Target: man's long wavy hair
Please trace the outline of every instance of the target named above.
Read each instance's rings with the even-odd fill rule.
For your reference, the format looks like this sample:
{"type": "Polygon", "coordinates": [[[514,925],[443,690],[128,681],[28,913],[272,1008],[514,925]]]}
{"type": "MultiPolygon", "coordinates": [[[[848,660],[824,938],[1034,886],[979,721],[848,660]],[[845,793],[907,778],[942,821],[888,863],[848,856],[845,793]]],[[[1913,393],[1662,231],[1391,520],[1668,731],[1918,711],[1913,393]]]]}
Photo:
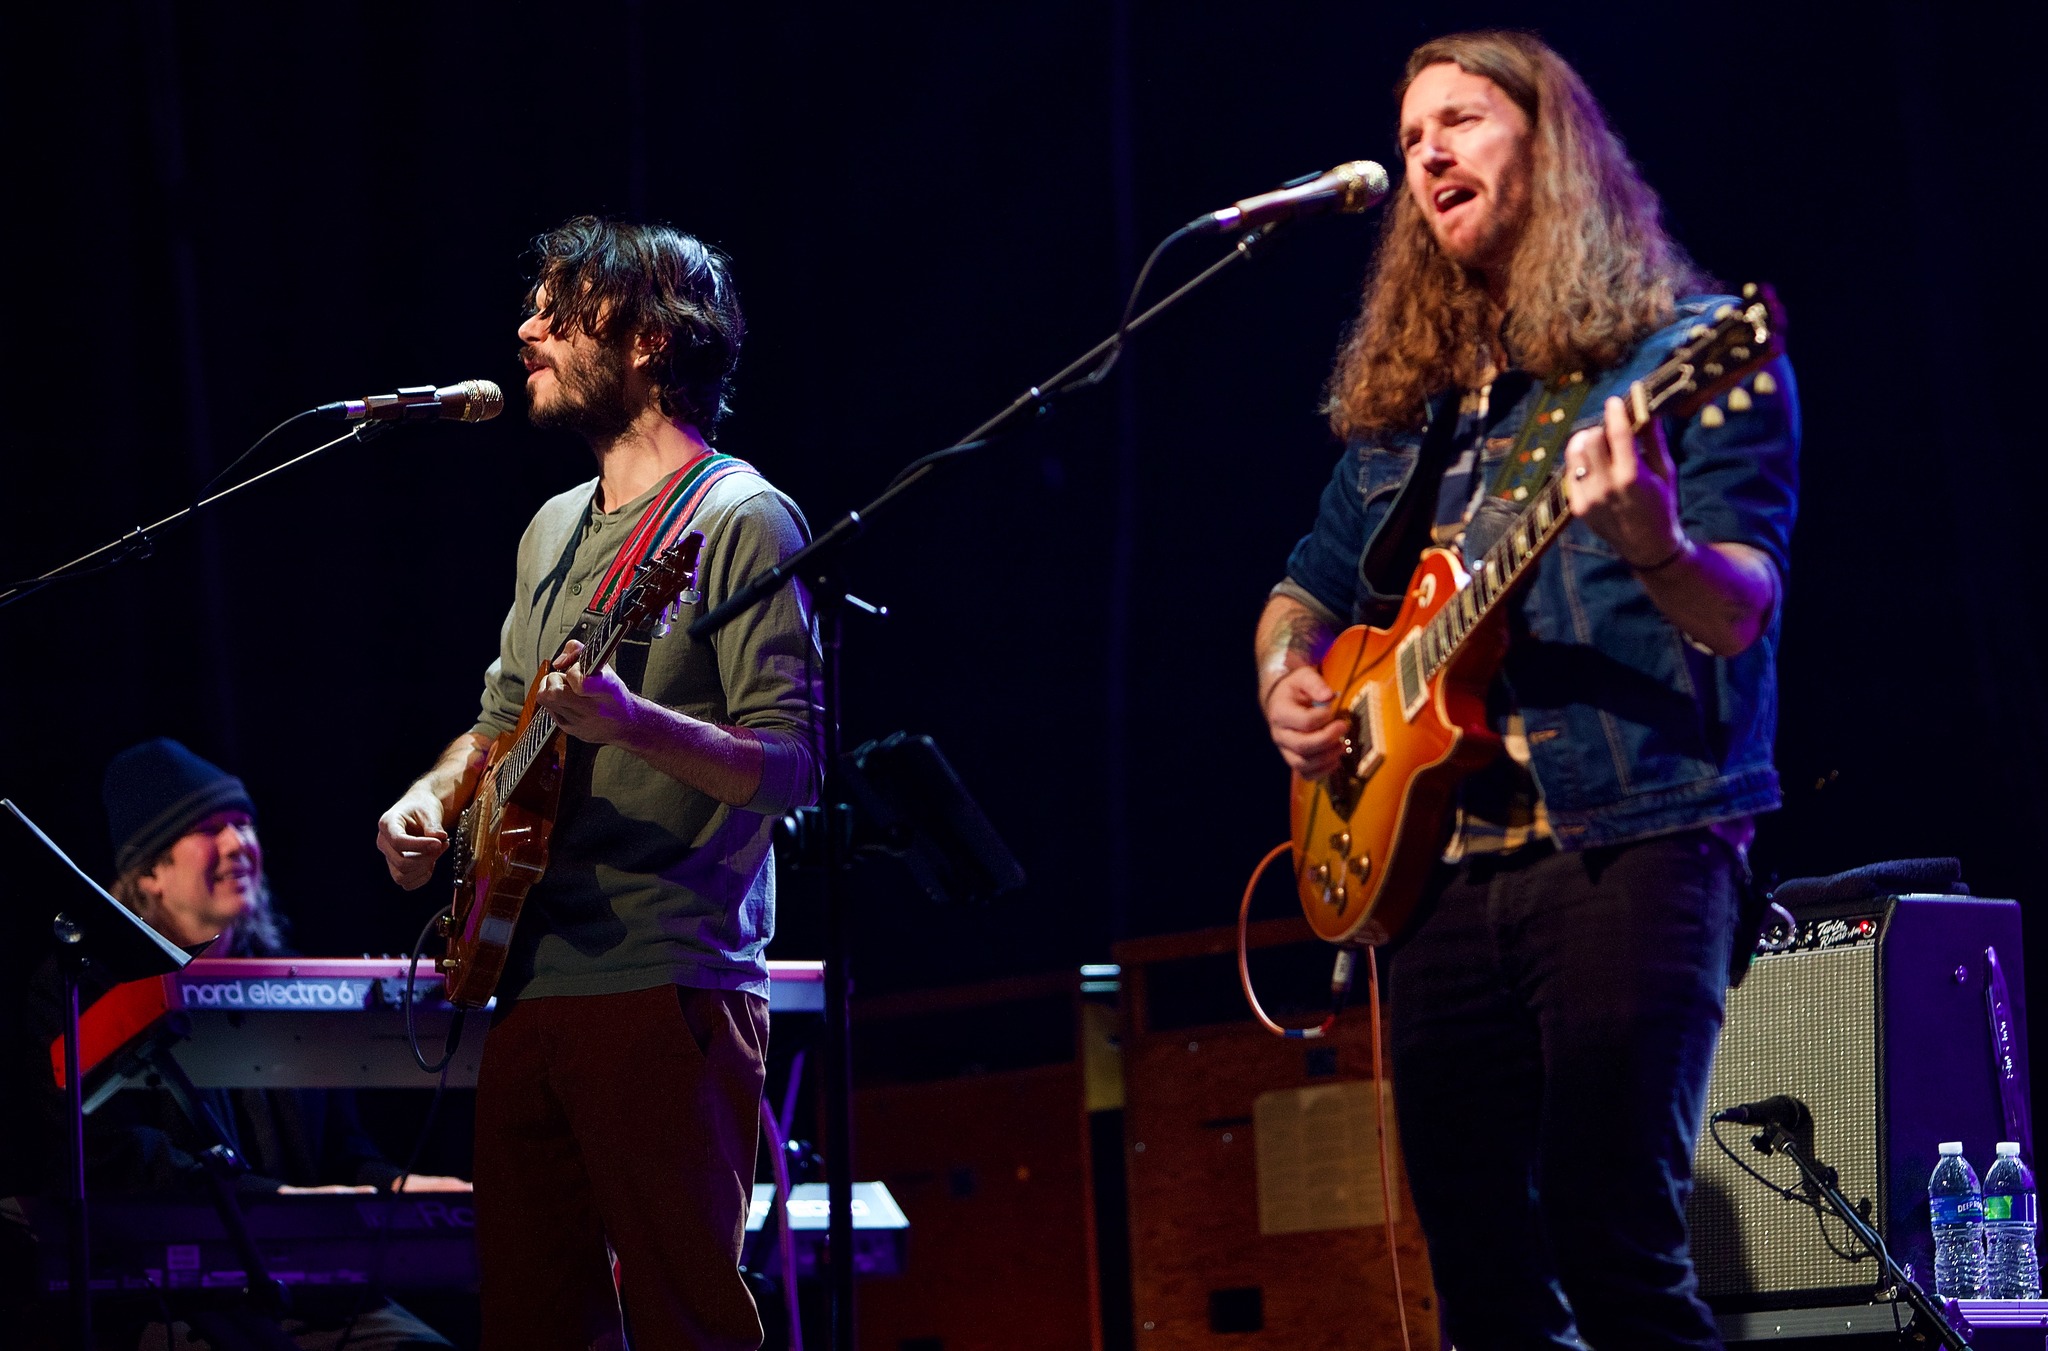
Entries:
{"type": "Polygon", "coordinates": [[[1533,129],[1529,219],[1509,265],[1505,309],[1490,300],[1481,276],[1446,257],[1410,193],[1400,190],[1387,214],[1361,312],[1341,350],[1329,384],[1326,411],[1339,437],[1419,426],[1431,397],[1450,388],[1476,388],[1490,378],[1496,356],[1541,377],[1613,366],[1644,336],[1671,321],[1676,298],[1708,284],[1682,249],[1663,231],[1658,198],[1639,175],[1589,90],[1566,62],[1533,34],[1486,30],[1437,38],[1412,52],[1397,92],[1397,105],[1422,69],[1445,62],[1492,81],[1528,115],[1533,129]]]}

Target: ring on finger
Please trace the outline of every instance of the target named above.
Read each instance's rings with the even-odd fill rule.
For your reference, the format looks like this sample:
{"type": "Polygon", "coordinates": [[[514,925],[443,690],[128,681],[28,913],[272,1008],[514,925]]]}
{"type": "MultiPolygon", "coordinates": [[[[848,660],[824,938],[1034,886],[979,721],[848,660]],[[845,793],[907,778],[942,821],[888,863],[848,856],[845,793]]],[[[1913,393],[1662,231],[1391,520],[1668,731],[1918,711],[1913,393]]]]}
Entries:
{"type": "Polygon", "coordinates": [[[1583,480],[1589,475],[1589,466],[1583,463],[1574,467],[1572,477],[1576,480],[1583,480]]]}

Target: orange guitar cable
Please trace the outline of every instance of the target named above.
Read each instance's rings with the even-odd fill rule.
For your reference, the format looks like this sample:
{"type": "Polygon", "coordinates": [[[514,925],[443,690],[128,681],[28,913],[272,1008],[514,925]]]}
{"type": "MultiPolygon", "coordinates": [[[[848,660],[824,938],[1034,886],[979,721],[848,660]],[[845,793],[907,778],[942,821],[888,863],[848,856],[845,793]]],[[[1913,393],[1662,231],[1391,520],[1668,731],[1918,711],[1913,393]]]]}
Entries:
{"type": "Polygon", "coordinates": [[[1382,1089],[1385,1083],[1382,1061],[1382,1041],[1376,948],[1367,947],[1367,959],[1371,1040],[1380,1169],[1388,1253],[1404,1351],[1412,1351],[1394,1224],[1395,1209],[1391,1184],[1390,1136],[1386,1112],[1387,1095],[1382,1089]]]}
{"type": "Polygon", "coordinates": [[[1260,1024],[1274,1034],[1291,1039],[1318,1039],[1326,1036],[1335,1024],[1344,992],[1348,991],[1355,955],[1351,948],[1340,949],[1336,971],[1333,975],[1333,1009],[1320,1025],[1309,1028],[1288,1028],[1274,1021],[1264,1010],[1253,989],[1248,966],[1248,916],[1256,886],[1270,864],[1293,847],[1290,841],[1276,846],[1265,855],[1254,869],[1244,890],[1238,922],[1238,967],[1242,988],[1251,1009],[1260,1024]]]}
{"type": "MultiPolygon", "coordinates": [[[[1379,1090],[1385,1084],[1376,948],[1366,947],[1371,1040],[1381,1185],[1389,1261],[1404,1351],[1413,1351],[1393,1220],[1395,1212],[1391,1180],[1392,1174],[1385,1092],[1379,1090]]],[[[1271,863],[1293,848],[1289,841],[1271,849],[1253,869],[1243,894],[1238,922],[1237,958],[1242,989],[1256,1020],[1269,1031],[1288,1039],[1317,1039],[1326,1037],[1335,1025],[1351,981],[1357,949],[1349,946],[1339,948],[1332,979],[1333,1009],[1318,1026],[1295,1029],[1277,1023],[1264,1010],[1254,991],[1248,967],[1248,917],[1256,886],[1271,863]]]]}

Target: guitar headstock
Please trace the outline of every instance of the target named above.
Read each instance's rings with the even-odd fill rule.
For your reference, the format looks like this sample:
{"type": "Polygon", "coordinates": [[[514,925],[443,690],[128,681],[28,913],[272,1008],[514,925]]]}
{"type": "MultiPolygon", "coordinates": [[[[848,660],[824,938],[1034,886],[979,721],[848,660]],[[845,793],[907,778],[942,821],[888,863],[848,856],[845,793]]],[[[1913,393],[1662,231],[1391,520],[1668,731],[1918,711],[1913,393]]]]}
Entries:
{"type": "Polygon", "coordinates": [[[672,611],[681,604],[696,604],[702,597],[696,586],[699,557],[704,540],[702,532],[692,531],[658,555],[636,566],[632,583],[613,611],[613,618],[621,633],[638,628],[665,611],[672,611]]]}
{"type": "Polygon", "coordinates": [[[1769,286],[1751,283],[1743,287],[1739,303],[1722,305],[1708,322],[1695,324],[1678,350],[1636,387],[1643,393],[1637,409],[1644,414],[1688,418],[1698,413],[1705,425],[1718,425],[1726,419],[1714,401],[1726,394],[1728,408],[1741,412],[1750,406],[1750,394],[1741,387],[1755,373],[1754,392],[1767,395],[1775,392],[1775,383],[1768,373],[1756,374],[1760,367],[1783,352],[1784,314],[1774,293],[1769,286]]]}

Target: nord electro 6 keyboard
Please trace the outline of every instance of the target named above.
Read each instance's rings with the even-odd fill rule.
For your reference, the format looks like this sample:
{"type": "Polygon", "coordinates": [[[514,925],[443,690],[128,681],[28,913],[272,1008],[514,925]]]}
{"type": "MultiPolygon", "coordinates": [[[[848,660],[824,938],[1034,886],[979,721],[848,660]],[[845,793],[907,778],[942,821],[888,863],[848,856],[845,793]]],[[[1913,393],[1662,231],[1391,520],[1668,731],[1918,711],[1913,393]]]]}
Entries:
{"type": "MultiPolygon", "coordinates": [[[[177,973],[117,986],[93,1004],[81,1018],[81,1059],[88,1112],[123,1087],[146,1081],[150,1054],[168,1049],[197,1088],[300,1087],[360,1088],[432,1086],[411,1056],[405,1027],[406,960],[401,958],[305,958],[195,959],[177,973]]],[[[779,1013],[822,1011],[822,962],[770,962],[770,1009],[779,1013]]],[[[423,961],[413,988],[414,1022],[422,1051],[433,1061],[440,1057],[454,1010],[445,999],[441,980],[423,961]]],[[[473,1087],[489,1017],[483,1010],[465,1020],[462,1038],[447,1071],[450,1086],[473,1087]]],[[[62,1044],[51,1043],[52,1070],[60,1086],[64,1083],[62,1044]]]]}

